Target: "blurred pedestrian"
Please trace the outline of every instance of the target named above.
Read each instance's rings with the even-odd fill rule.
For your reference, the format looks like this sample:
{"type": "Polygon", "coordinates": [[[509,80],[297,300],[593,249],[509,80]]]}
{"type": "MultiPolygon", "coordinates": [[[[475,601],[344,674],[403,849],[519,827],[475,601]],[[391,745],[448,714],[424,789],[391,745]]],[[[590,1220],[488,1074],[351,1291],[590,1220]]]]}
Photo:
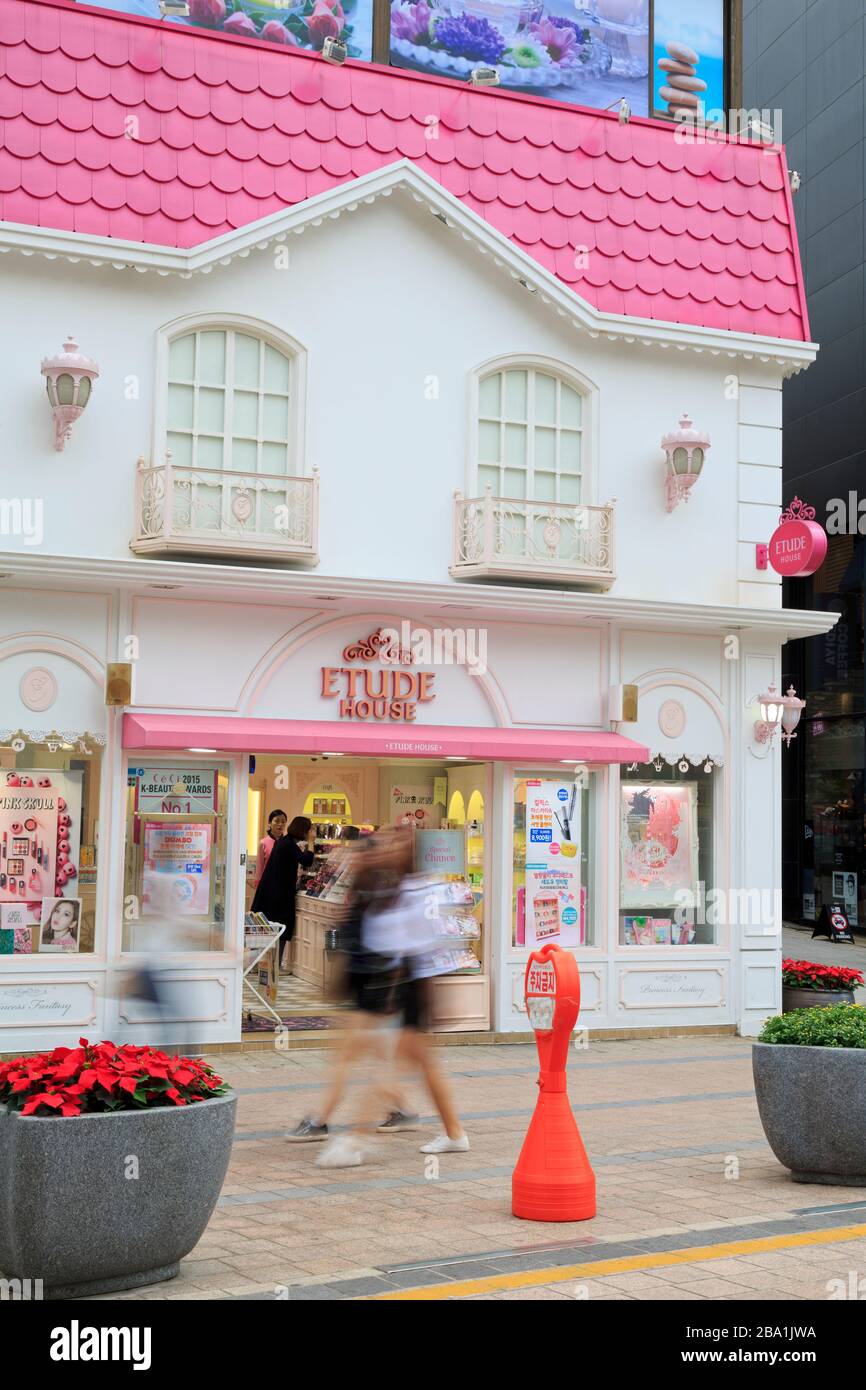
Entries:
{"type": "Polygon", "coordinates": [[[403,1022],[395,1060],[420,1070],[442,1121],[444,1133],[423,1147],[423,1152],[466,1152],[470,1144],[457,1115],[447,1081],[429,1049],[425,1032],[429,1019],[429,975],[437,973],[432,954],[437,939],[428,909],[430,880],[412,873],[413,839],[410,831],[394,830],[378,836],[370,854],[365,855],[354,884],[350,931],[355,934],[348,953],[348,988],[355,1007],[355,1022],[340,1057],[332,1085],[319,1115],[306,1117],[290,1137],[297,1141],[327,1137],[327,1122],[342,1093],[351,1063],[369,1056],[379,1070],[374,1084],[365,1091],[354,1131],[334,1139],[318,1161],[323,1166],[356,1166],[365,1160],[363,1137],[375,1128],[389,1133],[416,1127],[419,1118],[407,1109],[399,1088],[388,1077],[382,1023],[402,1010],[403,1022]],[[387,1119],[376,1125],[387,1106],[387,1119]]]}

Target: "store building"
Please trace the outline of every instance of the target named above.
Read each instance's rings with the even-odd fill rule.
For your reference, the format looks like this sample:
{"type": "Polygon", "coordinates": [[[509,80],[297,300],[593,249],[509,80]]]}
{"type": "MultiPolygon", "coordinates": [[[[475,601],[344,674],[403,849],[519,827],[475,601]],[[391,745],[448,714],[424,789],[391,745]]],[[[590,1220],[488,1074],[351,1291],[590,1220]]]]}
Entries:
{"type": "Polygon", "coordinates": [[[785,673],[807,699],[801,733],[784,770],[783,907],[787,919],[814,924],[825,904],[840,903],[854,929],[866,928],[866,736],[866,686],[864,680],[864,589],[866,585],[866,503],[864,499],[864,336],[866,332],[863,225],[866,148],[863,5],[854,0],[825,4],[802,0],[779,6],[771,0],[747,0],[743,32],[744,97],[747,104],[770,109],[784,136],[790,167],[797,169],[802,183],[794,202],[812,330],[822,349],[813,370],[788,382],[783,397],[784,440],[783,473],[785,503],[797,496],[812,507],[829,532],[827,560],[813,577],[788,583],[785,604],[836,613],[839,621],[830,632],[792,645],[785,656],[785,673]]]}
{"type": "MultiPolygon", "coordinates": [[[[757,742],[758,695],[781,680],[784,643],[831,629],[834,615],[782,609],[779,577],[755,563],[781,506],[781,382],[812,361],[784,152],[724,136],[683,141],[672,125],[548,102],[177,29],[53,0],[0,1],[7,123],[0,229],[4,298],[16,345],[8,365],[0,649],[0,1025],[4,1052],[90,1035],[153,1039],[156,1025],[128,987],[129,972],[148,952],[171,951],[175,1012],[162,1026],[214,1044],[240,1039],[249,863],[271,809],[310,814],[325,842],[336,825],[416,820],[420,862],[467,881],[477,931],[455,971],[436,980],[439,1027],[488,1034],[526,1031],[521,978],[531,944],[553,938],[575,951],[583,973],[583,1025],[600,1029],[734,1027],[751,1034],[779,1004],[780,741],[757,742]],[[51,425],[91,378],[100,373],[61,453],[51,425]],[[81,345],[43,368],[58,378],[53,405],[37,376],[69,326],[81,345]]],[[[322,902],[299,913],[298,979],[315,989],[327,974],[322,902]]]]}

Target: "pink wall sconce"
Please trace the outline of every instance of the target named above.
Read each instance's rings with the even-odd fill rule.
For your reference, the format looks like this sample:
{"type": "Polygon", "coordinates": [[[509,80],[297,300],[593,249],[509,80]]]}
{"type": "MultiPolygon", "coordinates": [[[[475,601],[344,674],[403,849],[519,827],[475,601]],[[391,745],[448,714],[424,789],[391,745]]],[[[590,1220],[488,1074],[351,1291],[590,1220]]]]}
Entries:
{"type": "Polygon", "coordinates": [[[678,504],[689,499],[690,492],[702,470],[707,450],[710,446],[710,438],[704,433],[694,429],[693,424],[687,413],[683,413],[677,429],[663,436],[660,444],[666,455],[665,498],[667,512],[671,513],[678,504]]]}
{"type": "Polygon", "coordinates": [[[797,697],[794,687],[790,686],[786,695],[781,695],[772,683],[767,691],[755,698],[760,707],[761,718],[754,723],[754,733],[755,741],[760,744],[771,744],[778,730],[783,729],[782,737],[787,747],[796,735],[795,730],[806,701],[797,697]]]}
{"type": "Polygon", "coordinates": [[[63,343],[63,350],[54,357],[42,359],[41,370],[46,379],[46,386],[55,426],[55,448],[58,452],[63,450],[71,434],[72,425],[83,412],[91,395],[92,383],[100,374],[96,363],[80,354],[78,345],[71,336],[63,343]]]}

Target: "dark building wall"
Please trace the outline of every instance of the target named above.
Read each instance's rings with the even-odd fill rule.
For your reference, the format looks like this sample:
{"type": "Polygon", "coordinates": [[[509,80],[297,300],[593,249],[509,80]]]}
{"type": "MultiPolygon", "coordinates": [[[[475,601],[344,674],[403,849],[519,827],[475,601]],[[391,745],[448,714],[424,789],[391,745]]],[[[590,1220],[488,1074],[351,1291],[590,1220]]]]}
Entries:
{"type": "MultiPolygon", "coordinates": [[[[743,0],[743,107],[781,111],[781,138],[787,149],[789,168],[798,170],[802,183],[793,200],[806,285],[812,339],[821,346],[816,364],[784,385],[783,494],[787,503],[796,495],[816,508],[817,518],[826,524],[830,498],[866,497],[866,246],[864,239],[864,193],[866,189],[866,0],[743,0]]],[[[783,909],[787,918],[808,920],[837,895],[841,883],[857,885],[848,907],[861,930],[866,922],[866,840],[864,814],[864,589],[866,535],[830,534],[827,560],[815,577],[784,584],[786,605],[839,612],[839,624],[829,636],[789,644],[784,650],[784,681],[792,680],[808,702],[795,743],[783,755],[783,909]]]]}
{"type": "Polygon", "coordinates": [[[816,364],[786,384],[784,395],[784,468],[787,499],[795,491],[816,506],[820,520],[824,518],[826,500],[859,487],[866,495],[866,242],[864,238],[864,187],[866,183],[866,0],[743,0],[743,106],[781,110],[781,137],[787,148],[789,167],[799,171],[803,185],[793,198],[807,290],[812,338],[822,347],[816,364]]]}

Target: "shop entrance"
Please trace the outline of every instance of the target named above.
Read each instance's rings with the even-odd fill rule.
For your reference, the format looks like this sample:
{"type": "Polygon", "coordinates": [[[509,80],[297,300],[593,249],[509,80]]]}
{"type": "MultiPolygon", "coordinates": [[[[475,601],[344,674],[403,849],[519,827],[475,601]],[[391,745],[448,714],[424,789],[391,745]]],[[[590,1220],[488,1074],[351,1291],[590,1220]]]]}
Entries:
{"type": "Polygon", "coordinates": [[[245,900],[248,973],[243,993],[242,1030],[245,1035],[277,1031],[304,1032],[338,1028],[345,1005],[339,998],[336,950],[338,929],[345,915],[349,881],[349,845],[385,826],[406,825],[413,830],[416,869],[437,879],[445,905],[438,918],[440,974],[433,980],[433,1018],[436,1031],[486,1031],[490,1028],[492,935],[489,929],[490,847],[492,764],[453,757],[429,760],[328,755],[305,756],[268,753],[251,757],[248,790],[245,900]],[[276,943],[255,960],[265,942],[255,938],[265,923],[251,911],[257,886],[276,839],[300,815],[311,821],[312,866],[299,872],[294,935],[284,948],[281,970],[276,943]]]}

